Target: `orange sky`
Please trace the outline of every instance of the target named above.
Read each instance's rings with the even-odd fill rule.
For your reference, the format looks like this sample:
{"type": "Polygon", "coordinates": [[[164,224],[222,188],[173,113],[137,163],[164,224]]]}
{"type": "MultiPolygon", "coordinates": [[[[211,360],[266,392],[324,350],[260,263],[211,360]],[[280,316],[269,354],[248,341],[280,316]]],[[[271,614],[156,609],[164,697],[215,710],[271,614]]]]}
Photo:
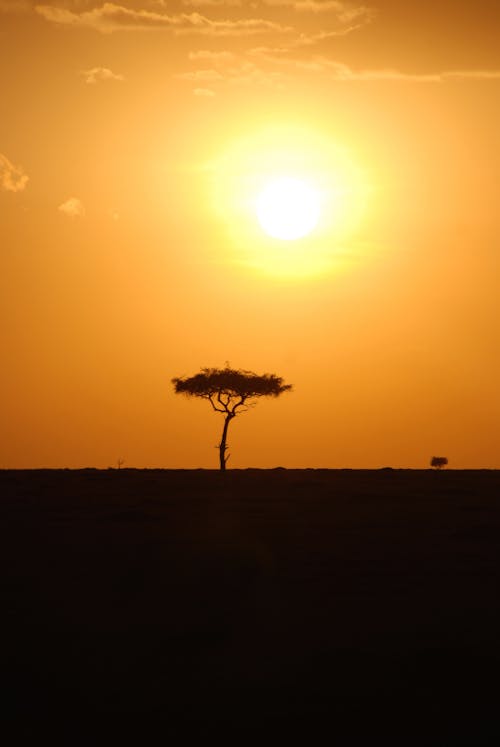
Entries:
{"type": "Polygon", "coordinates": [[[2,340],[0,467],[107,467],[123,457],[126,467],[216,467],[221,421],[206,403],[175,396],[169,379],[228,362],[234,367],[276,373],[295,386],[293,393],[260,404],[231,424],[229,467],[426,467],[432,454],[445,455],[455,468],[499,467],[500,349],[498,342],[500,107],[500,5],[494,0],[405,1],[275,0],[116,0],[115,4],[92,0],[0,1],[0,319],[2,340]],[[252,190],[285,164],[341,195],[334,211],[326,210],[318,230],[299,242],[274,242],[263,234],[251,209],[252,190]]]}

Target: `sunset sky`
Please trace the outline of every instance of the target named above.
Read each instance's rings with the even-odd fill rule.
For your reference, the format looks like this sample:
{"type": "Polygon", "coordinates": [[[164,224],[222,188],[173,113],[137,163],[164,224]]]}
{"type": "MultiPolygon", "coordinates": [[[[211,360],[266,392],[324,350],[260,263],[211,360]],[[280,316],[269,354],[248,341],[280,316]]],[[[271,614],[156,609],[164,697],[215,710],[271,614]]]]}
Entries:
{"type": "Polygon", "coordinates": [[[294,390],[275,400],[263,400],[231,424],[229,467],[427,467],[432,454],[446,456],[454,468],[500,467],[500,350],[499,339],[500,223],[500,3],[496,0],[300,0],[118,0],[114,3],[90,0],[0,0],[0,318],[2,342],[0,468],[114,466],[120,457],[128,467],[215,468],[222,419],[205,403],[175,395],[170,378],[192,375],[202,367],[231,367],[280,375],[294,390]],[[322,209],[315,229],[298,240],[280,240],[266,234],[256,217],[255,201],[271,180],[282,177],[301,179],[315,188],[322,209]]]}

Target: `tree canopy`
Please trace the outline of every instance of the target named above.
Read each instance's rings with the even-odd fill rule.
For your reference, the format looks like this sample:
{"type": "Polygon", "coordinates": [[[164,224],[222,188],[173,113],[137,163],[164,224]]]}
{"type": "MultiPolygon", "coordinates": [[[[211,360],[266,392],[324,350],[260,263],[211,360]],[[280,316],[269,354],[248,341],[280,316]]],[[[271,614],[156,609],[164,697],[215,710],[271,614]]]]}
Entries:
{"type": "MultiPolygon", "coordinates": [[[[226,368],[222,369],[212,368],[202,368],[199,374],[189,377],[172,379],[176,393],[181,393],[191,396],[196,396],[209,399],[221,397],[225,399],[242,400],[242,404],[249,399],[262,396],[278,396],[283,392],[291,390],[292,386],[283,383],[283,379],[273,374],[258,375],[249,371],[226,368]]],[[[222,402],[218,403],[223,406],[225,411],[225,407],[222,402]]]]}

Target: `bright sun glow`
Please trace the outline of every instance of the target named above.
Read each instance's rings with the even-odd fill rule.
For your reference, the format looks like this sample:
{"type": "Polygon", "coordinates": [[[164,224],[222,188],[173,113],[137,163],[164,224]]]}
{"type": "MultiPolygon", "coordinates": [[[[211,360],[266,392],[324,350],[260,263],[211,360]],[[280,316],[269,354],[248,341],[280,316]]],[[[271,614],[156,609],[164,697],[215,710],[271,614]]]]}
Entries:
{"type": "Polygon", "coordinates": [[[234,141],[218,156],[205,164],[207,203],[219,218],[223,229],[216,261],[224,260],[251,271],[293,281],[323,275],[352,265],[359,252],[355,237],[359,229],[368,193],[368,183],[363,172],[354,161],[349,150],[320,131],[297,125],[280,124],[255,132],[234,141]]]}
{"type": "Polygon", "coordinates": [[[303,180],[287,177],[283,177],[270,182],[260,193],[256,201],[256,212],[260,225],[267,234],[274,238],[287,241],[299,239],[311,233],[317,225],[320,215],[320,197],[316,190],[303,180]]]}

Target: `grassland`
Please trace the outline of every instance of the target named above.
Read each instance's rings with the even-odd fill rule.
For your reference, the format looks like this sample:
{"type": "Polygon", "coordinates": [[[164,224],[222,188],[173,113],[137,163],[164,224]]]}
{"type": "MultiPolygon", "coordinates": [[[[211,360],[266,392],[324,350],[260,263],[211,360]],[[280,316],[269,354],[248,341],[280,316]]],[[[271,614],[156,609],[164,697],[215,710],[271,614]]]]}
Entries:
{"type": "Polygon", "coordinates": [[[254,470],[216,471],[119,470],[0,471],[2,560],[4,725],[19,739],[35,743],[44,734],[68,744],[156,744],[159,739],[177,745],[192,737],[226,744],[281,744],[297,737],[302,744],[373,744],[480,747],[499,743],[498,684],[500,664],[498,579],[500,524],[500,473],[493,471],[445,471],[254,470]]]}

